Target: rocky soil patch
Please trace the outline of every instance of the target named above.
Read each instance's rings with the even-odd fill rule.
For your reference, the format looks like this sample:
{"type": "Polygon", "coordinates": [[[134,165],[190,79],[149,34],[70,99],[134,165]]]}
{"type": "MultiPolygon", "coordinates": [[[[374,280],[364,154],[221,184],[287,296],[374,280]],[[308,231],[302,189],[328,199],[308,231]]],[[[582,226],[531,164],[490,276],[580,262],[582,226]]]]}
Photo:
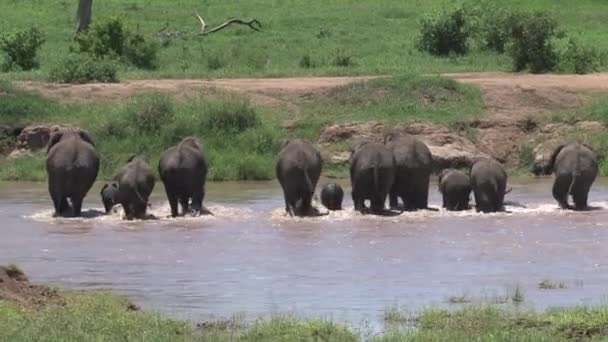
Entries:
{"type": "Polygon", "coordinates": [[[47,286],[31,284],[25,274],[15,266],[0,266],[0,300],[4,300],[16,303],[18,305],[30,309],[38,309],[50,305],[64,305],[65,301],[58,291],[47,286]]]}

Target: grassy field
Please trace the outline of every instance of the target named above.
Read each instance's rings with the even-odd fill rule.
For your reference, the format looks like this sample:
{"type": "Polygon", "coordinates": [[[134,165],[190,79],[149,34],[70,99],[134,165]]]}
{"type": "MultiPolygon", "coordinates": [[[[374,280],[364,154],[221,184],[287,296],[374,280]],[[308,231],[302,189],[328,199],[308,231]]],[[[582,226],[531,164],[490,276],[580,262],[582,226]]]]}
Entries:
{"type": "Polygon", "coordinates": [[[326,320],[302,319],[295,316],[280,315],[247,323],[240,318],[195,324],[188,322],[166,318],[158,314],[133,309],[126,300],[108,293],[66,293],[66,305],[47,307],[41,310],[26,309],[7,301],[0,301],[0,341],[62,341],[66,340],[99,341],[272,341],[357,341],[364,340],[381,342],[398,341],[556,341],[605,340],[608,336],[608,307],[556,309],[541,312],[484,305],[465,306],[457,310],[428,309],[417,315],[394,312],[385,318],[386,326],[384,333],[374,334],[364,328],[356,329],[326,320]]]}
{"type": "MultiPolygon", "coordinates": [[[[462,71],[509,70],[512,64],[507,56],[475,51],[464,57],[436,58],[420,52],[415,47],[420,19],[429,12],[457,4],[443,0],[321,1],[266,0],[230,1],[211,0],[207,1],[183,0],[168,1],[154,0],[107,1],[94,3],[93,21],[113,16],[120,16],[128,26],[154,40],[159,40],[157,32],[166,26],[173,32],[181,32],[180,37],[166,42],[159,52],[159,68],[153,72],[125,68],[119,73],[120,78],[222,77],[246,76],[375,74],[424,73],[462,71]],[[254,32],[245,27],[233,27],[205,37],[195,37],[200,27],[194,12],[199,12],[210,28],[219,24],[229,17],[256,18],[263,24],[263,32],[254,32]]],[[[47,41],[40,52],[41,69],[29,72],[0,74],[3,79],[44,79],[49,71],[69,50],[74,31],[76,3],[72,1],[38,1],[0,0],[0,10],[3,14],[0,28],[2,32],[36,26],[46,34],[47,41]]],[[[583,42],[608,51],[608,32],[604,29],[608,18],[608,2],[600,0],[510,0],[503,2],[506,7],[524,10],[546,10],[554,14],[566,31],[583,42]]]]}
{"type": "MultiPolygon", "coordinates": [[[[83,127],[92,133],[101,157],[101,178],[110,179],[133,152],[144,155],[155,169],[160,153],[184,137],[193,135],[201,138],[209,159],[211,180],[260,180],[274,178],[274,159],[283,141],[291,137],[306,137],[316,141],[323,126],[327,124],[355,120],[378,120],[389,122],[420,120],[445,123],[474,117],[482,111],[479,89],[439,77],[402,76],[346,85],[300,101],[298,114],[287,115],[280,109],[255,105],[249,99],[217,91],[204,96],[200,95],[179,99],[167,95],[147,94],[134,97],[123,103],[94,103],[66,104],[45,98],[35,93],[19,90],[5,83],[0,90],[11,96],[0,96],[0,124],[57,123],[83,127]],[[286,129],[280,126],[287,119],[294,121],[291,128],[286,129]]],[[[14,160],[0,160],[0,180],[46,180],[44,150],[31,157],[14,160]]]]}

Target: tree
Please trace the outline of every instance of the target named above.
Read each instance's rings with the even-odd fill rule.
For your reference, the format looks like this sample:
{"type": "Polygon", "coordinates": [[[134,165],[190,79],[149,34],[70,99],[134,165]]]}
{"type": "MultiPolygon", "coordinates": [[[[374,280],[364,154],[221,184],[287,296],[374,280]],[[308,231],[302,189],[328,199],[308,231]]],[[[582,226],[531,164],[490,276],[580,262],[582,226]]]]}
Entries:
{"type": "Polygon", "coordinates": [[[91,21],[92,11],[92,4],[93,0],[79,0],[77,12],[77,18],[76,33],[86,31],[91,21]]]}

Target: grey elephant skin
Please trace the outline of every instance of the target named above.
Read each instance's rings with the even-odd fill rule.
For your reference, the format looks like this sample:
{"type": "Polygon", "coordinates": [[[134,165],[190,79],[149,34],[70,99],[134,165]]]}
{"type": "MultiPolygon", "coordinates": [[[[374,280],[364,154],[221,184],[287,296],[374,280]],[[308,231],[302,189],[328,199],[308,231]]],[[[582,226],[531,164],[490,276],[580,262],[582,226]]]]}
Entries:
{"type": "Polygon", "coordinates": [[[135,219],[145,219],[148,205],[148,199],[154,188],[156,179],[148,163],[141,156],[132,156],[121,169],[114,179],[118,184],[117,202],[120,203],[123,208],[127,220],[135,219]]]}
{"type": "Polygon", "coordinates": [[[71,206],[72,215],[76,217],[81,216],[81,212],[83,200],[95,181],[99,170],[99,158],[92,138],[89,133],[83,130],[72,131],[64,130],[52,134],[48,144],[46,166],[48,178],[48,189],[53,202],[56,216],[67,216],[71,206]]]}
{"type": "Polygon", "coordinates": [[[118,182],[111,182],[104,185],[101,190],[100,193],[106,214],[110,212],[115,205],[119,203],[116,201],[118,193],[118,182]]]}
{"type": "Polygon", "coordinates": [[[393,185],[396,171],[394,158],[392,151],[382,144],[371,142],[363,142],[356,144],[353,148],[350,163],[350,176],[352,187],[352,197],[355,209],[363,214],[369,210],[365,206],[365,200],[370,200],[370,208],[372,213],[379,213],[384,211],[386,198],[393,185]]]}
{"type": "Polygon", "coordinates": [[[321,192],[321,201],[322,205],[326,207],[329,210],[333,210],[333,211],[342,209],[342,204],[344,195],[344,191],[340,185],[336,183],[328,183],[323,186],[321,192]]]}
{"type": "Polygon", "coordinates": [[[178,202],[181,206],[182,210],[182,215],[189,213],[194,216],[212,213],[203,206],[205,195],[205,187],[208,169],[208,163],[201,145],[198,139],[193,137],[187,137],[181,141],[178,145],[171,147],[164,152],[161,156],[158,167],[158,171],[165,188],[166,193],[171,209],[171,216],[174,217],[178,216],[178,202]]]}
{"type": "Polygon", "coordinates": [[[506,172],[500,163],[492,159],[482,159],[476,161],[471,168],[471,184],[475,199],[477,211],[485,213],[504,211],[504,197],[506,192],[507,176],[506,172]]]}
{"type": "Polygon", "coordinates": [[[302,139],[292,139],[286,143],[279,153],[275,169],[277,178],[282,188],[284,196],[286,212],[291,216],[296,215],[301,216],[312,215],[314,211],[311,204],[316,185],[320,176],[323,162],[320,153],[309,141],[302,139]]]}
{"type": "Polygon", "coordinates": [[[427,145],[418,139],[410,135],[391,132],[384,136],[384,142],[387,148],[392,151],[395,161],[396,172],[394,182],[389,195],[390,208],[398,209],[398,198],[401,198],[403,205],[403,209],[409,211],[421,209],[426,209],[428,206],[428,197],[430,178],[433,168],[433,161],[431,153],[427,145]]]}
{"type": "Polygon", "coordinates": [[[469,200],[470,202],[470,196],[472,189],[470,177],[461,171],[453,169],[445,169],[440,172],[438,179],[438,185],[439,191],[442,195],[442,207],[449,211],[461,211],[470,209],[469,200]]]}
{"type": "Polygon", "coordinates": [[[554,173],[555,177],[552,192],[554,197],[562,209],[584,210],[588,209],[588,194],[598,172],[598,155],[592,148],[586,145],[578,143],[569,143],[560,146],[553,152],[548,165],[546,173],[554,173]],[[575,206],[568,205],[568,198],[571,194],[575,206]]]}

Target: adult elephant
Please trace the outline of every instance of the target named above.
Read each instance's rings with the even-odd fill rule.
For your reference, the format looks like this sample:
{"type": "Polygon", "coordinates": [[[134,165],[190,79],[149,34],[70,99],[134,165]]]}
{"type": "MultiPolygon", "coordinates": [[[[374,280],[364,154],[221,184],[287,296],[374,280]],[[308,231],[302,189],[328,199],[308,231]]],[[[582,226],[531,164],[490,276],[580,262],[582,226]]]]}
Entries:
{"type": "Polygon", "coordinates": [[[133,156],[128,159],[127,164],[123,166],[114,179],[118,184],[118,190],[116,198],[123,208],[126,218],[129,220],[136,218],[141,219],[145,218],[148,205],[148,199],[154,188],[156,179],[148,163],[141,156],[133,156]]]}
{"type": "Polygon", "coordinates": [[[283,148],[279,153],[275,169],[277,178],[282,188],[284,196],[286,212],[291,216],[298,215],[300,216],[313,215],[315,211],[312,207],[311,203],[316,186],[320,176],[323,162],[319,151],[309,141],[302,139],[292,139],[285,143],[283,148]]]}
{"type": "Polygon", "coordinates": [[[453,169],[445,169],[440,172],[438,179],[438,185],[439,191],[442,195],[442,207],[450,211],[458,211],[470,209],[469,202],[472,189],[470,177],[461,171],[453,169]]]}
{"type": "Polygon", "coordinates": [[[372,213],[381,213],[384,211],[386,198],[393,185],[396,171],[394,158],[392,151],[382,144],[371,142],[360,142],[353,147],[350,163],[350,176],[352,187],[352,194],[355,210],[365,213],[368,209],[365,205],[365,200],[370,200],[370,208],[372,213]]]}
{"type": "Polygon", "coordinates": [[[389,195],[389,202],[392,209],[398,209],[398,197],[402,200],[404,209],[409,211],[413,210],[426,209],[428,206],[428,198],[429,186],[433,160],[430,150],[425,143],[410,135],[401,135],[394,132],[390,132],[384,136],[384,144],[394,155],[396,171],[394,182],[389,195]]]}
{"type": "Polygon", "coordinates": [[[203,206],[203,202],[205,195],[205,187],[208,168],[208,163],[200,143],[198,139],[194,137],[187,137],[181,141],[178,145],[170,147],[161,156],[158,167],[159,174],[165,188],[166,193],[171,209],[171,216],[175,218],[178,214],[178,202],[181,206],[183,215],[189,212],[194,216],[212,213],[203,206]]]}
{"type": "Polygon", "coordinates": [[[554,197],[562,209],[584,210],[588,209],[588,193],[597,175],[598,169],[598,154],[588,145],[572,142],[573,143],[563,144],[556,148],[551,157],[547,169],[547,173],[553,172],[555,176],[552,192],[554,197]],[[571,195],[574,203],[574,208],[568,204],[568,196],[571,195]]]}
{"type": "Polygon", "coordinates": [[[82,203],[84,198],[92,186],[98,174],[99,166],[99,158],[92,138],[86,130],[69,130],[65,129],[56,132],[51,135],[48,145],[47,152],[46,168],[48,177],[48,189],[53,202],[56,216],[67,216],[71,208],[71,214],[75,217],[81,216],[82,203]]]}
{"type": "Polygon", "coordinates": [[[477,211],[485,213],[504,211],[504,197],[506,193],[507,175],[504,169],[500,163],[493,159],[487,159],[483,158],[476,161],[471,168],[471,184],[475,199],[477,211]]]}

